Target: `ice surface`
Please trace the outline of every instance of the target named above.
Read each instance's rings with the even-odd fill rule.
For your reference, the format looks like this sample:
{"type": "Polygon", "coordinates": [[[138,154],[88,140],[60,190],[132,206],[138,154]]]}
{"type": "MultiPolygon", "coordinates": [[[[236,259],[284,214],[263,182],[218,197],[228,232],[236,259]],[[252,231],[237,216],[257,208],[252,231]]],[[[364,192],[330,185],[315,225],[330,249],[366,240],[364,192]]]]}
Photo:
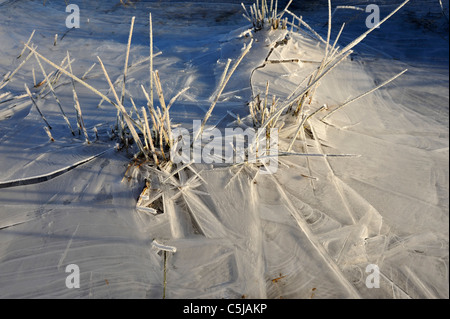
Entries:
{"type": "MultiPolygon", "coordinates": [[[[255,166],[193,165],[204,181],[199,186],[161,187],[164,213],[150,214],[136,210],[136,203],[144,184],[142,177],[123,179],[132,155],[115,149],[115,141],[108,138],[108,133],[115,120],[116,110],[85,89],[76,85],[91,144],[86,144],[82,135],[72,136],[51,95],[37,102],[51,125],[55,142],[50,142],[43,128],[44,124],[28,97],[1,103],[8,96],[0,97],[0,298],[161,298],[163,294],[164,256],[154,243],[177,249],[167,253],[167,298],[448,298],[449,177],[448,164],[448,20],[443,16],[437,1],[413,1],[356,48],[355,53],[323,80],[313,102],[313,109],[326,103],[331,108],[370,89],[408,67],[408,72],[390,85],[342,109],[322,123],[320,114],[308,121],[308,133],[294,143],[294,151],[316,154],[355,154],[361,157],[342,158],[284,156],[275,175],[258,175],[255,166]],[[81,274],[80,289],[67,289],[65,268],[70,264],[78,264],[81,274]],[[380,267],[380,289],[366,287],[366,267],[372,263],[380,267]],[[98,129],[99,139],[95,139],[94,126],[98,129]]],[[[100,55],[113,81],[121,81],[131,16],[136,16],[126,90],[139,107],[146,103],[140,86],[149,87],[148,62],[138,63],[148,57],[148,13],[152,11],[155,52],[163,52],[154,59],[167,100],[187,86],[192,87],[171,108],[172,121],[190,129],[193,120],[202,119],[210,104],[228,58],[236,59],[249,38],[238,36],[248,29],[239,1],[204,3],[139,1],[128,7],[108,1],[81,1],[82,28],[68,31],[64,23],[66,15],[63,2],[0,1],[0,78],[20,64],[17,57],[32,31],[36,30],[33,41],[42,55],[59,64],[70,51],[75,75],[82,76],[100,55]],[[59,35],[57,45],[53,45],[55,32],[59,35]]],[[[270,94],[285,99],[323,57],[324,46],[305,34],[292,33],[287,44],[276,48],[270,57],[274,59],[300,58],[300,63],[262,65],[272,43],[284,38],[287,31],[257,33],[256,41],[227,86],[208,123],[222,128],[235,119],[227,112],[248,116],[247,102],[270,83],[270,94]]],[[[339,45],[344,46],[365,30],[365,16],[340,9],[334,14],[332,40],[343,22],[347,23],[339,45]]],[[[327,3],[293,1],[293,9],[322,35],[326,35],[327,3]]],[[[32,68],[40,82],[43,78],[33,57],[0,93],[24,94],[24,82],[33,90],[32,68]]],[[[70,80],[64,77],[56,91],[71,122],[76,127],[70,80]]],[[[109,89],[98,64],[89,74],[88,82],[106,95],[109,89]]],[[[296,127],[287,120],[280,134],[280,149],[289,145],[296,127]]],[[[396,7],[391,1],[374,1],[381,5],[383,16],[396,7]]],[[[176,177],[186,182],[193,172],[184,170],[176,177]]],[[[332,1],[334,7],[346,1],[332,1]]],[[[45,64],[47,74],[53,69],[45,64]]],[[[367,5],[363,0],[354,5],[367,5]]]]}

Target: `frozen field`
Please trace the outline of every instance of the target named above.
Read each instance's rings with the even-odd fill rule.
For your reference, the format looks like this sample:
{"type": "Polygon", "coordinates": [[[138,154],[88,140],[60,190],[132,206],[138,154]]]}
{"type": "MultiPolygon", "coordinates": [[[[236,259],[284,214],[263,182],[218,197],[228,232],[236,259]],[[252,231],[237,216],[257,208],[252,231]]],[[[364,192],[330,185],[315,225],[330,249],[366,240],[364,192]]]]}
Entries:
{"type": "MultiPolygon", "coordinates": [[[[100,57],[118,93],[124,92],[124,108],[132,111],[132,99],[139,110],[148,103],[141,86],[149,89],[149,12],[152,16],[153,42],[153,69],[158,71],[166,103],[184,89],[170,108],[171,123],[192,130],[193,120],[202,120],[213,102],[229,58],[232,66],[252,40],[251,48],[233,73],[207,123],[223,131],[228,127],[249,125],[249,103],[258,93],[263,98],[269,82],[269,95],[286,101],[299,84],[320,65],[327,47],[304,26],[301,33],[292,28],[245,33],[250,27],[239,1],[178,2],[174,1],[140,1],[125,5],[117,1],[76,1],[80,9],[80,29],[67,29],[64,1],[0,1],[0,298],[285,298],[449,298],[449,76],[448,1],[430,0],[412,0],[359,44],[352,53],[324,77],[305,113],[309,115],[324,104],[328,106],[309,117],[295,140],[298,124],[289,113],[280,118],[278,151],[289,150],[297,155],[279,156],[276,174],[260,174],[256,165],[192,164],[192,170],[183,170],[159,185],[160,203],[158,214],[146,214],[135,207],[147,180],[158,178],[152,169],[128,169],[137,147],[117,149],[117,138],[110,138],[117,114],[115,107],[82,85],[63,74],[53,87],[57,100],[47,85],[37,58],[27,49],[18,57],[34,30],[30,43],[44,57],[59,66],[69,51],[73,74],[113,100],[113,94],[96,56],[100,57]],[[407,72],[379,90],[324,117],[345,102],[376,87],[407,68],[407,72]],[[68,289],[66,266],[75,263],[80,269],[80,288],[68,289]],[[77,126],[77,112],[74,107],[73,84],[77,94],[88,139],[77,126]],[[135,17],[125,88],[122,92],[125,61],[132,17],[135,17]],[[379,268],[379,287],[369,288],[367,265],[379,268]],[[163,252],[155,242],[176,248],[176,252],[163,252]],[[44,128],[48,124],[54,141],[50,140],[44,128]],[[6,82],[11,74],[24,60],[23,66],[6,82]],[[283,63],[263,64],[269,58],[283,63]],[[28,97],[24,84],[30,89],[34,101],[28,97]],[[60,105],[71,126],[63,118],[60,105]]],[[[369,4],[378,4],[383,18],[404,1],[337,1],[332,1],[331,45],[336,38],[343,22],[347,23],[336,45],[341,49],[368,30],[365,23],[368,12],[351,9],[333,9],[347,4],[364,9],[369,4]]],[[[294,1],[288,9],[305,20],[323,39],[327,39],[328,1],[294,1]]],[[[45,73],[51,77],[58,70],[40,58],[45,73]]],[[[280,12],[287,3],[279,1],[280,12]]],[[[155,92],[155,105],[160,103],[155,92]]]]}

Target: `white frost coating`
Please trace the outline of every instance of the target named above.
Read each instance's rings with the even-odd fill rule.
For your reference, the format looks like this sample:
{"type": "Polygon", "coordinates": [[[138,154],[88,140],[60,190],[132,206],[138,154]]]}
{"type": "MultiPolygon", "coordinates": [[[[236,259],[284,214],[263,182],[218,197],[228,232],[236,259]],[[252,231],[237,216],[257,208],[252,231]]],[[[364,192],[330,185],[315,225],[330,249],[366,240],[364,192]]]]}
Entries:
{"type": "MultiPolygon", "coordinates": [[[[366,40],[356,61],[345,60],[324,78],[311,104],[304,107],[305,116],[326,102],[332,110],[408,67],[410,71],[393,83],[345,107],[322,123],[319,116],[308,119],[291,152],[313,156],[279,156],[279,168],[275,176],[256,174],[250,165],[213,168],[195,163],[162,186],[169,173],[149,169],[146,176],[152,190],[142,198],[145,205],[165,213],[154,216],[136,211],[138,182],[121,183],[130,160],[125,151],[113,152],[114,142],[107,137],[116,118],[116,111],[106,103],[98,108],[98,99],[88,89],[76,87],[88,132],[97,125],[99,141],[86,146],[82,135],[71,137],[53,99],[46,99],[41,108],[54,128],[55,143],[49,143],[39,115],[29,99],[4,101],[23,93],[23,81],[37,94],[42,87],[32,89],[32,57],[0,93],[12,92],[0,100],[0,181],[14,181],[48,174],[111,148],[111,152],[48,181],[0,188],[0,298],[160,298],[163,294],[163,257],[156,255],[163,243],[176,246],[176,254],[166,253],[167,298],[271,298],[448,298],[448,90],[448,49],[438,33],[412,27],[404,11],[366,40]],[[77,263],[83,275],[80,289],[66,289],[64,265],[77,263]],[[380,289],[367,289],[365,270],[368,263],[380,266],[380,289]],[[379,52],[380,45],[400,61],[387,58],[367,59],[370,47],[379,52]],[[331,157],[324,154],[362,154],[358,157],[331,157]]],[[[60,66],[66,48],[77,61],[73,66],[77,78],[95,62],[90,54],[100,55],[117,88],[121,88],[127,43],[115,40],[129,36],[129,14],[136,14],[136,24],[144,33],[149,10],[154,13],[155,46],[165,54],[153,64],[160,71],[162,88],[167,101],[187,86],[192,86],[170,109],[172,123],[191,124],[193,118],[201,119],[207,111],[228,59],[235,62],[246,39],[236,38],[244,29],[231,30],[248,22],[237,13],[222,23],[214,20],[235,9],[228,5],[202,3],[200,13],[192,3],[171,2],[170,11],[146,1],[135,2],[136,10],[121,6],[111,10],[116,3],[101,0],[93,4],[86,2],[86,11],[96,24],[85,24],[83,33],[70,31],[61,43],[64,52],[48,50],[49,38],[32,38],[44,56],[60,66]],[[188,12],[191,24],[184,23],[188,12]],[[85,37],[92,30],[95,37],[85,37]],[[201,18],[206,6],[208,14],[201,18]]],[[[306,26],[301,27],[308,35],[293,32],[287,45],[277,47],[269,58],[279,60],[300,59],[304,64],[270,64],[252,73],[253,93],[263,95],[269,81],[269,102],[274,94],[282,103],[302,90],[322,59],[326,46],[310,37],[306,26]]],[[[6,1],[0,8],[0,81],[27,56],[14,60],[29,37],[31,23],[38,33],[61,28],[52,6],[36,6],[38,19],[29,15],[29,4],[23,1],[6,1]]],[[[271,48],[266,46],[284,38],[285,34],[254,32],[255,45],[236,70],[207,122],[222,127],[237,117],[248,126],[244,101],[251,99],[250,71],[263,64],[271,48]]],[[[124,105],[129,112],[133,98],[138,109],[147,102],[139,84],[148,85],[148,47],[132,44],[124,105]]],[[[342,32],[343,41],[335,41],[336,32],[352,13],[337,11],[330,43],[337,42],[329,57],[338,55],[347,42],[366,31],[363,17],[342,32]]],[[[278,123],[285,123],[279,134],[280,151],[286,151],[300,123],[281,114],[278,123]]],[[[323,34],[327,16],[325,10],[311,10],[303,18],[323,34]]],[[[110,97],[100,65],[93,68],[88,83],[110,97]]],[[[71,97],[70,77],[59,71],[60,80],[53,86],[59,96],[71,97]]],[[[408,3],[408,11],[426,17],[428,10],[419,0],[408,3]]],[[[437,0],[427,0],[441,17],[437,0]]],[[[68,118],[75,124],[75,111],[71,109],[68,118]]],[[[333,6],[345,4],[345,0],[332,0],[333,6]]],[[[56,68],[43,64],[48,74],[56,68]]]]}
{"type": "Polygon", "coordinates": [[[158,243],[155,239],[152,243],[153,247],[157,248],[157,249],[174,253],[177,251],[177,248],[173,246],[165,245],[158,243]]]}
{"type": "Polygon", "coordinates": [[[158,214],[157,210],[153,209],[153,208],[141,206],[137,206],[136,208],[138,212],[146,213],[150,213],[151,214],[156,215],[158,214]]]}

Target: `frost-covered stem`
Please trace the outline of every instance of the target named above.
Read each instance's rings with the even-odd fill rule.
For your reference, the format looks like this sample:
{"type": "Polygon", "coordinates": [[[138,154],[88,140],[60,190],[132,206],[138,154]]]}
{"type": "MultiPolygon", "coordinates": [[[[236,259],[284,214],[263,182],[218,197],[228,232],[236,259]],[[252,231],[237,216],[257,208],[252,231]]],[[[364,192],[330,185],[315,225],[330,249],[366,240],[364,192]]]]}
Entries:
{"type": "Polygon", "coordinates": [[[51,142],[54,142],[55,140],[52,135],[48,127],[46,126],[43,127],[49,138],[51,142]]]}
{"type": "Polygon", "coordinates": [[[167,251],[164,250],[163,252],[164,264],[164,270],[163,287],[163,299],[165,299],[166,292],[167,280],[167,251]]]}
{"type": "Polygon", "coordinates": [[[55,99],[62,115],[70,130],[73,136],[74,135],[75,137],[75,134],[69,121],[63,109],[60,101],[56,94],[56,93],[44,68],[43,67],[41,62],[37,55],[35,53],[35,57],[37,61],[43,75],[49,87],[52,94],[55,99]]]}
{"type": "Polygon", "coordinates": [[[288,10],[288,8],[291,4],[293,0],[290,0],[284,9],[277,17],[279,19],[281,19],[286,11],[288,10]]]}
{"type": "Polygon", "coordinates": [[[49,124],[44,115],[43,115],[36,102],[33,98],[31,93],[29,89],[25,83],[24,85],[25,89],[34,106],[35,106],[38,112],[45,123],[48,127],[49,129],[53,129],[52,128],[49,124]]]}
{"type": "Polygon", "coordinates": [[[90,85],[89,84],[70,73],[63,68],[57,65],[40,54],[33,48],[31,48],[27,46],[31,51],[32,49],[32,53],[36,53],[41,59],[64,74],[75,80],[77,82],[81,84],[90,90],[97,95],[101,97],[106,101],[112,105],[116,107],[118,106],[114,103],[106,96],[90,85]]]}
{"type": "Polygon", "coordinates": [[[133,125],[133,122],[120,102],[120,100],[107,72],[100,57],[97,56],[108,83],[113,93],[116,100],[117,104],[111,103],[119,109],[122,114],[133,137],[136,143],[136,144],[145,157],[148,158],[147,153],[144,148],[140,139],[133,125]]]}
{"type": "Polygon", "coordinates": [[[190,89],[190,87],[186,87],[180,91],[170,100],[168,105],[167,106],[167,111],[169,111],[171,107],[175,102],[178,98],[180,96],[185,92],[190,89]]]}
{"type": "MultiPolygon", "coordinates": [[[[348,57],[354,51],[350,51],[345,54],[345,55],[340,57],[340,59],[327,69],[323,72],[306,88],[301,95],[307,93],[325,76],[333,69],[348,57]]],[[[303,104],[299,104],[299,105],[296,111],[296,115],[297,113],[298,115],[302,105],[303,104]]]]}
{"type": "Polygon", "coordinates": [[[169,112],[166,105],[160,80],[158,71],[154,72],[155,85],[159,99],[161,107],[162,107],[163,115],[161,119],[161,123],[163,128],[165,121],[168,136],[168,140],[167,140],[169,147],[172,147],[172,133],[170,119],[169,112]]]}
{"type": "Polygon", "coordinates": [[[130,100],[132,104],[132,106],[134,110],[139,121],[142,123],[142,120],[140,116],[134,101],[132,97],[130,95],[130,100]]]}
{"type": "MultiPolygon", "coordinates": [[[[53,72],[49,74],[49,75],[50,80],[51,78],[52,84],[56,84],[56,83],[59,79],[61,75],[61,73],[58,69],[56,72],[53,72]]],[[[64,66],[64,69],[67,69],[68,65],[65,66],[64,65],[67,59],[67,56],[65,56],[61,62],[59,67],[63,67],[64,66]]],[[[41,96],[49,84],[45,83],[40,91],[39,90],[38,96],[41,96]]],[[[44,97],[50,93],[51,92],[47,92],[44,96],[44,97]]],[[[74,60],[70,61],[73,62],[74,62],[74,60]]]]}
{"type": "Polygon", "coordinates": [[[36,77],[34,68],[33,66],[32,70],[33,84],[35,88],[36,86],[36,77]]]}
{"type": "MultiPolygon", "coordinates": [[[[290,100],[285,101],[281,107],[279,107],[277,111],[273,114],[271,116],[261,127],[262,129],[266,128],[270,121],[274,119],[274,118],[278,118],[284,110],[288,108],[293,102],[297,100],[310,90],[312,86],[313,86],[344,60],[353,52],[351,51],[349,52],[343,56],[336,62],[322,73],[319,77],[319,78],[309,85],[302,91],[298,94],[293,96],[290,100]]],[[[258,133],[256,137],[259,137],[261,133],[258,133]]],[[[260,131],[259,129],[258,132],[260,131]]],[[[255,139],[258,140],[257,138],[255,139]]]]}
{"type": "Polygon", "coordinates": [[[405,73],[409,69],[404,70],[393,77],[374,88],[342,104],[322,118],[322,122],[324,120],[340,109],[347,105],[352,103],[368,95],[386,85],[393,81],[397,78],[405,73]]]}
{"type": "Polygon", "coordinates": [[[243,8],[244,9],[246,18],[251,22],[250,14],[248,12],[244,4],[242,2],[241,5],[243,8]]]}
{"type": "Polygon", "coordinates": [[[149,27],[150,47],[150,56],[149,54],[150,62],[150,92],[149,107],[150,113],[153,108],[153,34],[152,19],[152,15],[153,14],[149,13],[149,27]]]}
{"type": "Polygon", "coordinates": [[[326,108],[326,107],[324,104],[323,106],[319,108],[308,116],[304,114],[303,115],[302,120],[299,125],[288,148],[287,152],[291,152],[293,146],[300,132],[303,127],[304,123],[310,118],[316,114],[320,111],[326,108]]]}
{"type": "Polygon", "coordinates": [[[221,77],[218,87],[220,88],[223,84],[225,80],[225,78],[227,74],[230,64],[232,60],[229,58],[227,61],[227,63],[221,76],[221,77]]]}
{"type": "Polygon", "coordinates": [[[78,97],[74,88],[73,89],[73,95],[75,107],[77,112],[78,116],[79,125],[85,136],[85,141],[86,139],[87,144],[90,144],[89,136],[88,135],[84,122],[82,115],[81,108],[79,102],[78,97]]]}
{"type": "Polygon", "coordinates": [[[357,38],[349,44],[344,48],[342,50],[338,55],[338,57],[341,56],[349,51],[355,46],[365,39],[368,34],[375,30],[386,21],[393,15],[409,2],[411,0],[406,0],[387,16],[382,20],[375,25],[375,26],[364,33],[357,38]]]}
{"type": "Polygon", "coordinates": [[[96,63],[93,63],[91,67],[85,72],[81,78],[83,80],[85,80],[86,77],[92,70],[96,65],[96,63]]]}
{"type": "MultiPolygon", "coordinates": [[[[33,30],[27,42],[26,41],[26,45],[30,45],[29,44],[35,33],[35,30],[33,30]]],[[[18,59],[22,56],[26,49],[26,47],[25,45],[21,52],[17,58],[18,59]]]]}
{"type": "Polygon", "coordinates": [[[147,138],[150,147],[155,164],[155,165],[159,165],[159,162],[157,157],[155,148],[154,146],[152,134],[149,125],[148,120],[147,113],[144,107],[142,107],[142,111],[144,119],[145,126],[147,135],[146,140],[147,138]]]}
{"type": "Polygon", "coordinates": [[[302,21],[302,25],[303,25],[311,32],[312,32],[315,37],[323,43],[326,44],[326,42],[311,26],[302,19],[302,17],[299,17],[292,12],[287,9],[285,11],[295,17],[300,21],[302,21]]]}
{"type": "MultiPolygon", "coordinates": [[[[79,130],[79,134],[81,134],[82,127],[82,123],[80,119],[81,113],[77,110],[79,109],[81,110],[78,99],[76,95],[75,86],[75,82],[72,77],[71,80],[73,92],[74,106],[77,116],[77,125],[79,130]],[[78,102],[78,106],[77,104],[78,102]]],[[[70,59],[69,51],[67,51],[67,56],[66,56],[69,62],[68,63],[68,68],[71,74],[73,74],[73,71],[71,66],[70,59]]]]}
{"type": "Polygon", "coordinates": [[[1,89],[7,85],[8,83],[13,77],[23,66],[30,58],[31,57],[33,52],[30,52],[27,56],[19,65],[6,79],[4,79],[2,84],[0,84],[0,89],[1,89]]]}
{"type": "Polygon", "coordinates": [[[221,95],[224,89],[231,77],[234,72],[242,60],[245,56],[250,50],[252,46],[253,42],[253,38],[247,46],[235,63],[230,71],[228,72],[224,82],[220,88],[214,100],[206,114],[204,118],[200,128],[197,133],[198,134],[194,137],[194,141],[196,141],[199,137],[203,133],[204,127],[211,114],[221,95]]]}
{"type": "Polygon", "coordinates": [[[329,54],[329,50],[331,33],[332,22],[331,9],[331,0],[328,0],[328,26],[327,35],[326,48],[326,52],[324,60],[326,61],[327,58],[329,54]]]}
{"type": "Polygon", "coordinates": [[[123,77],[122,89],[121,96],[121,100],[122,106],[124,103],[125,91],[127,74],[128,68],[129,55],[130,51],[131,43],[133,32],[135,19],[134,15],[131,20],[131,24],[129,34],[127,46],[125,61],[123,77]]]}
{"type": "MultiPolygon", "coordinates": [[[[320,75],[324,67],[326,66],[328,58],[330,52],[330,48],[331,26],[332,21],[331,6],[331,0],[328,0],[328,26],[326,43],[325,54],[320,65],[318,70],[314,78],[315,79],[320,75]]],[[[319,83],[313,87],[312,90],[307,93],[305,97],[309,97],[310,101],[312,100],[318,87],[319,83]]],[[[301,107],[302,107],[305,100],[304,98],[296,112],[298,116],[299,115],[301,107]]]]}
{"type": "Polygon", "coordinates": [[[277,16],[278,4],[278,0],[276,0],[274,10],[274,17],[276,20],[277,16]]]}
{"type": "Polygon", "coordinates": [[[336,38],[330,51],[330,60],[332,60],[333,59],[336,52],[337,52],[337,48],[335,48],[338,41],[340,37],[345,26],[345,23],[343,23],[339,32],[336,38]]]}
{"type": "Polygon", "coordinates": [[[312,77],[312,75],[317,71],[315,70],[314,70],[308,74],[299,84],[292,92],[287,98],[287,100],[290,100],[292,97],[297,91],[306,81],[312,77]]]}
{"type": "Polygon", "coordinates": [[[141,87],[141,88],[146,98],[148,103],[147,105],[152,107],[150,109],[150,114],[152,118],[153,126],[154,130],[157,131],[159,130],[159,125],[157,121],[156,114],[155,110],[154,109],[152,104],[150,104],[150,98],[148,94],[142,84],[141,87]]]}

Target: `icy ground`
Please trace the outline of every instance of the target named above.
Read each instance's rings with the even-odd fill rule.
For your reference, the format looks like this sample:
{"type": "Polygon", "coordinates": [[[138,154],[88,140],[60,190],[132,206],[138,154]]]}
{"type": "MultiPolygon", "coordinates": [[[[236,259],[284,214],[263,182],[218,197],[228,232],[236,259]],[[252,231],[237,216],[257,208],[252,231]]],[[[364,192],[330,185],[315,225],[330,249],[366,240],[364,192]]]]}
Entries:
{"type": "MultiPolygon", "coordinates": [[[[24,83],[35,93],[41,88],[33,88],[32,68],[40,82],[43,78],[33,56],[0,92],[0,298],[159,298],[163,297],[164,265],[163,255],[151,245],[154,240],[177,248],[177,252],[168,254],[165,298],[448,298],[449,188],[448,1],[443,1],[446,17],[440,11],[439,1],[414,0],[357,46],[354,54],[321,83],[313,105],[336,105],[361,94],[406,68],[408,72],[381,90],[335,113],[324,122],[311,117],[309,134],[294,144],[296,152],[361,155],[353,158],[283,157],[276,175],[255,175],[254,168],[196,165],[204,181],[200,188],[207,196],[186,188],[180,195],[169,189],[164,196],[164,213],[152,217],[136,211],[136,201],[142,189],[143,181],[123,179],[132,155],[118,150],[107,134],[116,117],[116,109],[104,102],[77,83],[77,88],[84,119],[92,144],[86,146],[83,135],[72,136],[51,94],[38,104],[51,126],[55,142],[50,142],[39,114],[27,96],[4,102],[25,93],[24,83]],[[65,268],[70,264],[78,264],[81,274],[80,289],[67,289],[65,268]],[[376,264],[381,271],[380,288],[366,287],[366,266],[376,264]],[[95,141],[94,126],[98,129],[99,139],[95,141]]],[[[159,72],[165,96],[169,99],[183,88],[190,87],[173,106],[171,121],[190,128],[193,119],[202,119],[209,106],[228,58],[236,59],[249,38],[237,36],[248,27],[240,3],[141,1],[126,7],[112,1],[80,1],[81,29],[68,30],[65,25],[66,13],[63,1],[34,1],[0,0],[0,78],[16,68],[29,53],[17,58],[33,30],[38,52],[59,65],[69,50],[74,74],[81,77],[100,56],[113,81],[121,81],[131,16],[136,16],[126,90],[139,107],[147,103],[139,85],[149,86],[149,35],[148,13],[152,12],[154,37],[155,67],[159,72]]],[[[303,60],[296,64],[274,64],[251,72],[265,61],[271,42],[284,38],[286,31],[262,34],[233,76],[209,122],[223,128],[235,119],[227,111],[246,117],[250,96],[263,92],[269,80],[272,95],[285,98],[322,58],[325,46],[305,34],[292,33],[289,42],[273,51],[272,58],[303,60]]],[[[340,9],[333,15],[333,40],[343,22],[347,23],[339,44],[343,46],[366,30],[364,13],[340,9]]],[[[322,35],[326,35],[327,1],[294,1],[292,9],[322,35]]],[[[70,79],[62,77],[55,89],[72,126],[76,127],[70,79]]],[[[106,95],[108,87],[98,63],[87,76],[88,82],[106,95]]],[[[289,145],[295,130],[288,125],[280,134],[280,149],[289,145]]],[[[400,1],[371,1],[380,4],[382,17],[394,9],[400,1]]],[[[369,1],[352,1],[352,5],[366,6],[369,1]]],[[[332,1],[333,6],[350,4],[346,1],[332,1]]],[[[44,63],[47,74],[55,70],[44,63]]]]}

